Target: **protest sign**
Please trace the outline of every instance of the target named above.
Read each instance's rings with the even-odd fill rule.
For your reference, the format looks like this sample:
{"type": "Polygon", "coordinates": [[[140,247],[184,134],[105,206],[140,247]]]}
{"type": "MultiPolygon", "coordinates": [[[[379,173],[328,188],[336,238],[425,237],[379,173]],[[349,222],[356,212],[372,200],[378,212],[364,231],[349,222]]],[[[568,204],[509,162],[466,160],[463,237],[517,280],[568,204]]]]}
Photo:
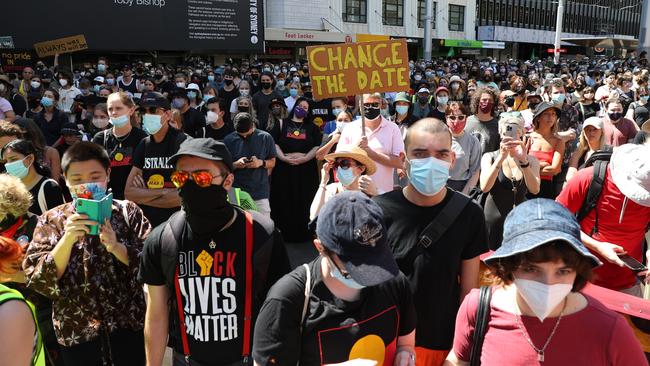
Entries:
{"type": "Polygon", "coordinates": [[[382,40],[384,41],[314,46],[307,47],[307,52],[313,96],[317,99],[321,99],[338,96],[345,96],[366,93],[404,91],[409,89],[409,81],[408,52],[405,40],[382,40]]]}
{"type": "Polygon", "coordinates": [[[44,58],[42,57],[52,56],[58,53],[59,54],[68,53],[86,49],[88,48],[84,35],[78,35],[74,36],[68,37],[33,44],[39,57],[44,58]]]}

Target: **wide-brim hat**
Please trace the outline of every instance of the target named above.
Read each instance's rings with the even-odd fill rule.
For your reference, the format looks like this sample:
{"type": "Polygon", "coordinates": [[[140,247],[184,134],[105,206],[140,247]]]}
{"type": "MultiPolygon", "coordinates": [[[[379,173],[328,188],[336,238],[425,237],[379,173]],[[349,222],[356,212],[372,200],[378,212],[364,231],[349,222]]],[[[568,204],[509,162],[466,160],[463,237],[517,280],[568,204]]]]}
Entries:
{"type": "Polygon", "coordinates": [[[629,199],[642,206],[650,207],[650,147],[645,145],[625,144],[614,149],[610,163],[611,174],[614,182],[620,191],[629,199]]]}
{"type": "Polygon", "coordinates": [[[553,108],[555,111],[557,116],[559,117],[561,110],[556,106],[552,103],[548,102],[542,102],[535,108],[534,112],[533,121],[535,120],[542,114],[547,110],[553,108]]]}
{"type": "Polygon", "coordinates": [[[370,159],[366,152],[362,149],[358,147],[353,147],[349,148],[345,148],[345,150],[338,150],[334,153],[329,154],[325,156],[325,160],[329,162],[334,162],[338,158],[350,158],[355,160],[360,163],[366,167],[366,175],[373,175],[376,171],[376,165],[374,161],[370,159]]]}

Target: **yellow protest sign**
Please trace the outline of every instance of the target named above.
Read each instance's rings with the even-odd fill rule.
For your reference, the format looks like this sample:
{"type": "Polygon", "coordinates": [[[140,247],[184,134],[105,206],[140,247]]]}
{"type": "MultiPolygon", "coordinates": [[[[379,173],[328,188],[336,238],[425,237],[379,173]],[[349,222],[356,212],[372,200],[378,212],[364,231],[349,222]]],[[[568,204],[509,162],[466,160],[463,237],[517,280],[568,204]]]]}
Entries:
{"type": "Polygon", "coordinates": [[[307,54],[309,65],[313,96],[317,99],[377,92],[402,91],[409,89],[409,81],[408,52],[405,40],[385,40],[383,41],[315,46],[307,47],[307,54]]]}
{"type": "Polygon", "coordinates": [[[56,54],[68,53],[86,49],[88,48],[85,37],[84,35],[75,35],[77,36],[72,36],[48,41],[40,42],[33,45],[39,57],[43,57],[52,56],[56,54]]]}

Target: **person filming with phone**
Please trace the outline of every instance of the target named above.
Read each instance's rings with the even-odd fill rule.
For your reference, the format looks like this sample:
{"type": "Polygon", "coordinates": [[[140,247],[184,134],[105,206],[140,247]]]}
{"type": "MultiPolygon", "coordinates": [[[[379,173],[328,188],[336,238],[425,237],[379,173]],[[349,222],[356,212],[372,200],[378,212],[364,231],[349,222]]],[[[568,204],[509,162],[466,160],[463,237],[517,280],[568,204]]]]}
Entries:
{"type": "Polygon", "coordinates": [[[63,174],[73,197],[73,201],[53,208],[42,215],[34,231],[33,239],[27,250],[23,264],[27,287],[44,295],[52,300],[54,329],[65,365],[95,365],[99,364],[126,365],[143,365],[145,360],[144,347],[144,317],[146,308],[142,286],[137,279],[140,255],[144,240],[152,227],[139,207],[134,202],[111,200],[107,208],[100,207],[101,203],[111,199],[112,194],[106,190],[110,172],[110,160],[106,151],[99,145],[89,142],[79,142],[68,149],[62,159],[63,174]]]}

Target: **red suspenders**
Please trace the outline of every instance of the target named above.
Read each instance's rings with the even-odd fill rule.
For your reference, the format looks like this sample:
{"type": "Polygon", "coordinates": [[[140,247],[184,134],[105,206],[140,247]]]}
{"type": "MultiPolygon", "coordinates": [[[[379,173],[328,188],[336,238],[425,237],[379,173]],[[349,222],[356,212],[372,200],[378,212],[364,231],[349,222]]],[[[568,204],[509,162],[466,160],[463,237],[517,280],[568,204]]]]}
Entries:
{"type": "MultiPolygon", "coordinates": [[[[252,298],[253,276],[252,260],[253,248],[253,221],[251,213],[245,212],[246,223],[246,227],[245,231],[246,235],[246,252],[245,265],[246,269],[245,280],[246,284],[245,291],[244,322],[244,327],[242,353],[242,357],[246,365],[250,356],[251,343],[252,309],[252,298]]],[[[177,266],[175,273],[175,284],[176,300],[179,319],[179,325],[181,336],[183,351],[186,363],[190,365],[190,355],[189,344],[186,330],[184,313],[182,303],[182,297],[179,284],[179,267],[177,266]]]]}

